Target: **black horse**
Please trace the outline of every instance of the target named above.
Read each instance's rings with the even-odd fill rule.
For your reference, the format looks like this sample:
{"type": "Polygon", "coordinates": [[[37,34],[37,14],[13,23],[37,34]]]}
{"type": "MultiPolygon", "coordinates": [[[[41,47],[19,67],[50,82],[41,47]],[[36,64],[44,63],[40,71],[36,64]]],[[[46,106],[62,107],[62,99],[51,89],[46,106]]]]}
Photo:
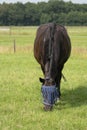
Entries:
{"type": "Polygon", "coordinates": [[[37,31],[36,38],[34,44],[34,56],[38,62],[41,66],[44,75],[44,79],[40,78],[40,81],[43,83],[42,88],[42,92],[44,100],[45,110],[50,110],[57,99],[58,97],[59,99],[61,95],[60,90],[60,83],[62,75],[62,70],[64,66],[65,61],[66,62],[70,55],[71,49],[71,44],[70,39],[64,26],[55,24],[56,23],[49,23],[40,26],[37,31]]]}

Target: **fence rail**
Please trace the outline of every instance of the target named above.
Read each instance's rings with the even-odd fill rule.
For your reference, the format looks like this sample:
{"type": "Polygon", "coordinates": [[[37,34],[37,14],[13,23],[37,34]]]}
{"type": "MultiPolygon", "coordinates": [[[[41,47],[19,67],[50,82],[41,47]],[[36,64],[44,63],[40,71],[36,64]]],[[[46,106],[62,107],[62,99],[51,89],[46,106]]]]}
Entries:
{"type": "Polygon", "coordinates": [[[33,45],[34,41],[37,28],[38,27],[31,27],[33,26],[29,27],[17,27],[11,26],[7,27],[3,26],[2,28],[0,25],[0,53],[9,53],[24,52],[30,52],[30,48],[33,52],[33,45]]]}
{"type": "MultiPolygon", "coordinates": [[[[0,26],[0,53],[14,53],[21,52],[25,53],[32,52],[33,50],[33,46],[36,33],[36,31],[38,27],[28,27],[30,26],[26,27],[22,26],[23,27],[8,26],[10,27],[5,26],[1,27],[3,26],[0,26]]],[[[67,29],[71,40],[72,46],[77,48],[78,47],[82,48],[84,48],[82,47],[87,48],[87,26],[83,27],[79,27],[81,26],[77,27],[66,27],[66,29],[67,29]]]]}
{"type": "Polygon", "coordinates": [[[15,46],[15,50],[14,48],[14,44],[13,46],[0,46],[0,54],[9,53],[32,53],[33,51],[33,46],[29,45],[30,46],[15,46]]]}

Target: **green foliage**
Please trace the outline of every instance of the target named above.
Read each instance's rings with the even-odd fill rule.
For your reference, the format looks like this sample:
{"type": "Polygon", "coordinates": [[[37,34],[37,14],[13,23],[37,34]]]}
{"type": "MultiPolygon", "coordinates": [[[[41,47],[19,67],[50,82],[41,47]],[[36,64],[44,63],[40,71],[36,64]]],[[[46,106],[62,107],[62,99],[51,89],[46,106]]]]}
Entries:
{"type": "Polygon", "coordinates": [[[71,2],[65,2],[62,0],[50,0],[46,3],[47,2],[40,2],[36,4],[34,3],[28,2],[24,4],[23,4],[19,2],[12,4],[13,3],[8,4],[6,3],[0,4],[0,25],[32,25],[38,25],[43,23],[52,22],[54,21],[60,24],[67,25],[87,25],[87,4],[74,4],[71,2]]]}
{"type": "Polygon", "coordinates": [[[42,14],[41,16],[40,23],[42,24],[47,23],[51,21],[51,16],[48,14],[42,14]]]}
{"type": "Polygon", "coordinates": [[[84,13],[75,11],[73,13],[73,11],[69,13],[68,13],[67,17],[67,21],[66,21],[68,25],[87,25],[87,12],[84,13]]]}
{"type": "Polygon", "coordinates": [[[40,15],[37,7],[36,4],[28,3],[26,3],[25,6],[25,15],[24,24],[27,25],[38,25],[39,23],[39,19],[40,21],[39,17],[40,15]]]}

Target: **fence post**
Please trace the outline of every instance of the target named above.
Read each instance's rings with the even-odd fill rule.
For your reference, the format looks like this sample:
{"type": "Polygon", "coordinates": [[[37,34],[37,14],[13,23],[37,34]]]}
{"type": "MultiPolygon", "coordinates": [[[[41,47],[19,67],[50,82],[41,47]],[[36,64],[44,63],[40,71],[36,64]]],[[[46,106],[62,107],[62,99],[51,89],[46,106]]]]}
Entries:
{"type": "Polygon", "coordinates": [[[14,44],[13,42],[14,46],[14,54],[16,51],[16,43],[14,38],[14,44]]]}
{"type": "Polygon", "coordinates": [[[10,27],[9,30],[10,28],[10,33],[9,33],[11,36],[11,25],[10,27]]]}

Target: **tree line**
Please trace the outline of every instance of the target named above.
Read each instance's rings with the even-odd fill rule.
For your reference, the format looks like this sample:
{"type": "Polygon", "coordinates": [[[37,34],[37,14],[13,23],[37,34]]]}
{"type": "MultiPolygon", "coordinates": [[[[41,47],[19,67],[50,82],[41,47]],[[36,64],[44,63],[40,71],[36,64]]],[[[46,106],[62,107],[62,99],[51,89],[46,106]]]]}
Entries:
{"type": "Polygon", "coordinates": [[[24,4],[19,2],[15,3],[10,3],[8,4],[4,2],[3,4],[0,4],[0,25],[10,26],[12,25],[21,26],[25,26],[38,25],[50,22],[55,22],[59,24],[66,25],[85,25],[86,27],[87,23],[87,4],[75,4],[71,2],[65,2],[62,0],[50,0],[47,2],[42,2],[34,3],[28,2],[24,4]]]}

